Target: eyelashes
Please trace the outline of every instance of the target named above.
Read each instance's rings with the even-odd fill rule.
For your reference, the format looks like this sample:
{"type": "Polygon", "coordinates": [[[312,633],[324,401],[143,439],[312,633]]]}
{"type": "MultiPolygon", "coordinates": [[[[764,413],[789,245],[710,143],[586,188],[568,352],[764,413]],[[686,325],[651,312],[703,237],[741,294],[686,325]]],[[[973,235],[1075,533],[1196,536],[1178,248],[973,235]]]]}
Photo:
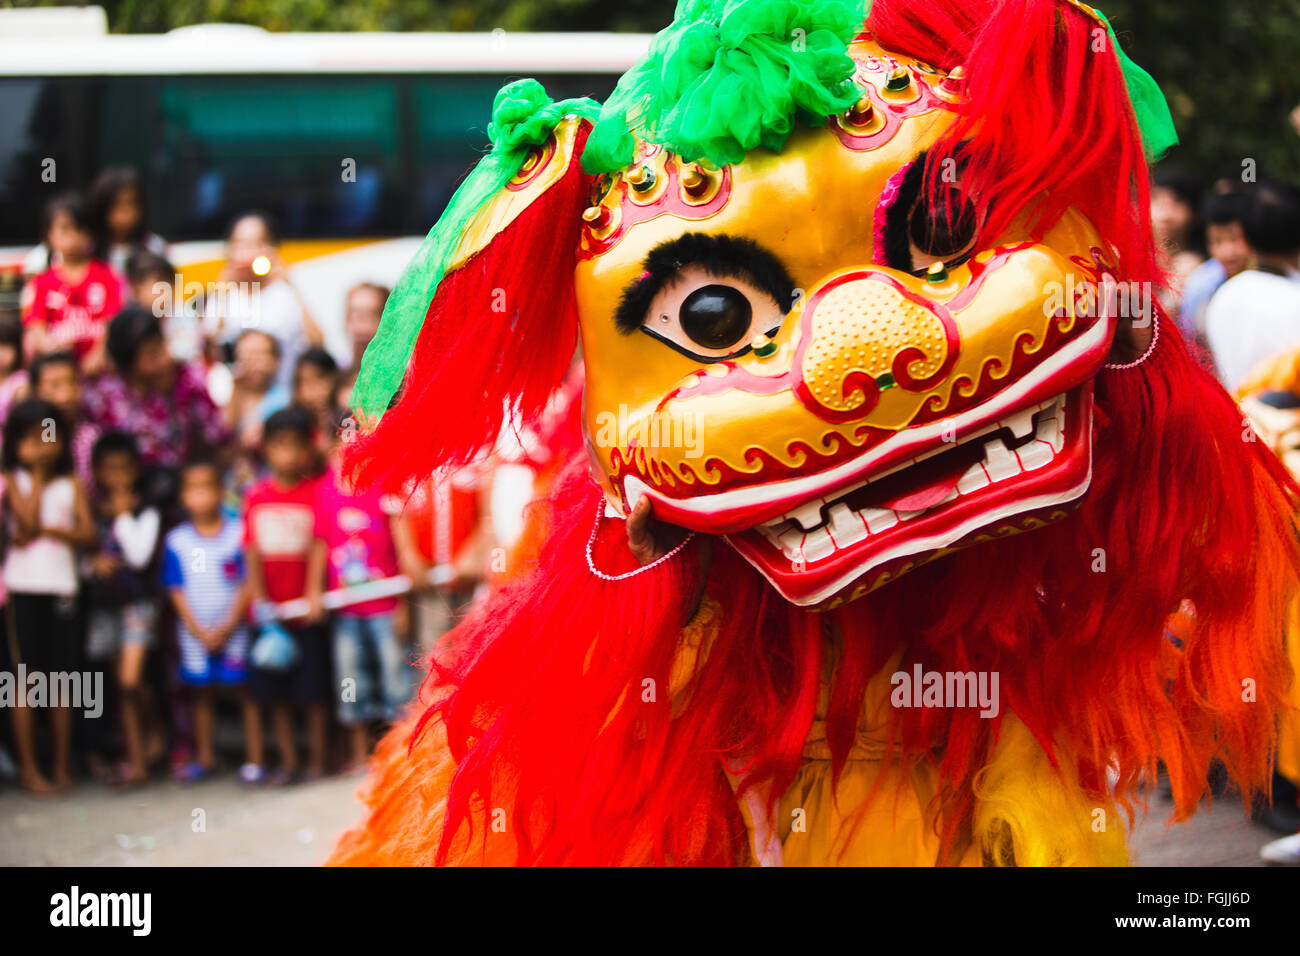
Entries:
{"type": "Polygon", "coordinates": [[[794,298],[794,282],[778,259],[753,240],[739,236],[687,233],[654,248],[643,263],[643,274],[625,288],[614,316],[616,327],[626,335],[642,327],[651,304],[662,291],[679,280],[685,269],[694,266],[717,278],[729,278],[743,282],[789,308],[794,298]]]}
{"type": "Polygon", "coordinates": [[[928,201],[921,200],[912,211],[909,220],[909,238],[912,246],[937,259],[952,260],[968,251],[975,239],[976,223],[974,207],[957,185],[947,185],[928,201]]]}

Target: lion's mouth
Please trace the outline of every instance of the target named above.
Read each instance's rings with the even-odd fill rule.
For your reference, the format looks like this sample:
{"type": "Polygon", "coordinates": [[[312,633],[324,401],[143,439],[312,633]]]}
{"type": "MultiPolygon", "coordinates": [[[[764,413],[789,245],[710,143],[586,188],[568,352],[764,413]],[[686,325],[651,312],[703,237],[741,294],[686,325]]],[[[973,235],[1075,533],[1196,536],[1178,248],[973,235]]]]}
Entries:
{"type": "Polygon", "coordinates": [[[1091,386],[1085,385],[1015,412],[946,446],[937,447],[886,471],[809,500],[758,527],[725,536],[790,601],[807,607],[871,590],[882,573],[892,576],[896,566],[957,545],[981,533],[995,535],[1033,512],[1053,509],[1078,499],[1088,488],[1091,469],[1091,386]]]}

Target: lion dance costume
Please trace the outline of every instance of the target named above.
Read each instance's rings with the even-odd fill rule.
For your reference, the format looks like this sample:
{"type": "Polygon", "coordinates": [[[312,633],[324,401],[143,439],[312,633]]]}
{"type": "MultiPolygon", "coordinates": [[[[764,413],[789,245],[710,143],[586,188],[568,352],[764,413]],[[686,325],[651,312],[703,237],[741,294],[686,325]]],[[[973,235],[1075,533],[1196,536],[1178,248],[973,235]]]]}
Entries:
{"type": "Polygon", "coordinates": [[[533,80],[500,91],[489,130],[494,146],[461,187],[395,290],[357,386],[364,429],[352,449],[360,478],[394,488],[490,448],[505,422],[535,419],[566,375],[580,336],[585,383],[581,412],[584,437],[536,513],[547,534],[535,567],[493,592],[434,655],[420,706],[380,744],[365,791],[368,817],[340,840],[331,862],[413,864],[1121,864],[1136,802],[1162,762],[1172,781],[1178,819],[1193,813],[1215,759],[1249,792],[1266,785],[1292,678],[1282,629],[1297,586],[1296,487],[1263,443],[1244,441],[1241,414],[1160,314],[1126,312],[1122,292],[1159,285],[1147,212],[1147,162],[1174,141],[1167,108],[1154,82],[1125,56],[1100,12],[1068,0],[813,0],[680,0],[675,17],[605,103],[550,100],[533,80]],[[661,532],[681,531],[644,567],[632,556],[624,521],[646,496],[661,532]],[[972,706],[976,681],[997,692],[991,706],[972,706]]]}

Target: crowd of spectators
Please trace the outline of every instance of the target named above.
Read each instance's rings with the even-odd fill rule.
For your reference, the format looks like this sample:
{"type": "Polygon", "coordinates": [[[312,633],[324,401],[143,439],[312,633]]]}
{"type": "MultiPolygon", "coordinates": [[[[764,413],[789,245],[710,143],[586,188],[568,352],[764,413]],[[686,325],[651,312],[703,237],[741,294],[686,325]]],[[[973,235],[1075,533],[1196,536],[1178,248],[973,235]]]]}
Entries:
{"type": "MultiPolygon", "coordinates": [[[[91,776],[127,788],[168,773],[187,782],[208,778],[227,765],[248,785],[283,784],[361,768],[374,737],[408,703],[420,678],[413,661],[447,625],[446,607],[462,608],[480,582],[473,565],[431,572],[441,557],[467,555],[479,522],[457,518],[458,540],[436,540],[450,497],[438,475],[401,502],[352,485],[340,464],[341,437],[361,356],[376,331],[389,290],[363,281],[346,294],[346,354],[333,354],[289,274],[273,216],[250,210],[229,225],[221,274],[202,296],[186,301],[166,242],[149,229],[142,184],[130,168],[105,169],[85,194],[61,193],[46,203],[41,242],[27,258],[20,310],[0,313],[0,398],[4,633],[0,670],[106,674],[108,706],[93,720],[68,706],[5,708],[0,720],[0,767],[29,792],[54,795],[91,776]]],[[[474,493],[453,497],[462,510],[476,510],[474,493]]]]}
{"type": "Polygon", "coordinates": [[[1152,221],[1159,254],[1172,279],[1161,303],[1227,390],[1241,397],[1266,384],[1267,372],[1280,357],[1300,349],[1300,192],[1291,184],[1258,174],[1250,163],[1230,168],[1208,185],[1186,167],[1162,166],[1156,172],[1152,188],[1152,221]]]}
{"type": "MultiPolygon", "coordinates": [[[[1160,301],[1204,365],[1239,402],[1243,411],[1243,440],[1266,442],[1296,478],[1300,479],[1300,190],[1288,183],[1261,174],[1248,159],[1206,184],[1189,168],[1168,165],[1157,168],[1152,187],[1152,219],[1159,256],[1171,280],[1160,301]]],[[[1261,848],[1260,857],[1271,863],[1300,863],[1300,822],[1294,742],[1283,740],[1272,788],[1273,804],[1257,808],[1257,821],[1284,835],[1261,848]]],[[[1218,773],[1213,781],[1220,790],[1226,783],[1226,774],[1218,773]]]]}

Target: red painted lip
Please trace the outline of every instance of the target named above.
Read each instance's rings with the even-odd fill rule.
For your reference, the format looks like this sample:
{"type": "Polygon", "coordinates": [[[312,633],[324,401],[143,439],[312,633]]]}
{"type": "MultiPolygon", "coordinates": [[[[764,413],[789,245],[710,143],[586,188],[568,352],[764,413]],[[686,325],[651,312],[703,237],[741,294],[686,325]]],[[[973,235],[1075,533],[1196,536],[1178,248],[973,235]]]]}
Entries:
{"type": "Polygon", "coordinates": [[[941,454],[950,460],[931,465],[927,475],[925,461],[845,493],[832,492],[821,498],[820,527],[806,532],[797,521],[782,521],[725,536],[729,543],[771,582],[786,599],[801,606],[817,607],[848,598],[861,584],[873,590],[883,575],[896,576],[940,550],[970,544],[979,533],[996,533],[1032,513],[1048,514],[1067,509],[1086,492],[1091,476],[1092,387],[1090,381],[1057,398],[1063,402],[1059,446],[1046,463],[1026,468],[1047,454],[1033,443],[1049,445],[1057,426],[1048,420],[1059,407],[1051,401],[1035,415],[1033,434],[1016,439],[1007,428],[993,432],[941,454]],[[948,480],[959,467],[973,474],[976,458],[985,478],[1011,467],[998,451],[986,452],[986,445],[996,440],[1010,453],[1019,471],[978,487],[978,475],[964,483],[948,480]],[[924,513],[888,518],[889,504],[912,506],[901,510],[924,513]],[[918,508],[938,496],[940,501],[918,508]]]}

